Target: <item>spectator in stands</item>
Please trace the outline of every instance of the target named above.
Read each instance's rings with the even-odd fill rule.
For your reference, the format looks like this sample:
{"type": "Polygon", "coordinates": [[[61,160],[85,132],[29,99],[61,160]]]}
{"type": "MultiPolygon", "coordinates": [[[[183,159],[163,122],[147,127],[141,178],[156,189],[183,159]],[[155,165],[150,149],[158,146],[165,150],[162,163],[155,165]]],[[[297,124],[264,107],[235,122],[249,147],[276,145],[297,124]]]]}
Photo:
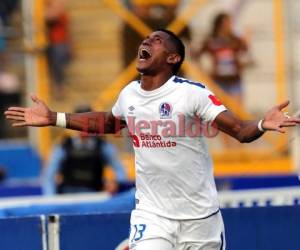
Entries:
{"type": "Polygon", "coordinates": [[[4,181],[6,178],[6,172],[4,167],[0,166],[0,183],[4,181]]]}
{"type": "Polygon", "coordinates": [[[192,52],[192,57],[196,59],[200,57],[205,53],[211,56],[213,64],[211,75],[213,79],[218,85],[223,90],[233,98],[240,104],[242,104],[242,71],[245,65],[250,63],[250,60],[246,60],[248,51],[248,42],[244,39],[236,35],[233,31],[231,18],[229,14],[225,13],[219,13],[214,19],[211,32],[200,47],[192,52]]]}
{"type": "Polygon", "coordinates": [[[46,0],[46,22],[48,30],[49,43],[48,54],[48,59],[50,71],[52,79],[54,86],[55,97],[60,98],[64,97],[64,91],[65,69],[66,65],[70,62],[71,58],[71,47],[69,33],[69,23],[68,16],[67,12],[65,8],[65,1],[61,0],[46,0]]]}
{"type": "Polygon", "coordinates": [[[4,61],[5,59],[6,43],[5,35],[4,26],[2,19],[0,19],[0,61],[4,61]]]}
{"type": "MultiPolygon", "coordinates": [[[[3,58],[0,62],[0,109],[3,110],[10,106],[15,106],[20,104],[21,98],[21,87],[20,82],[16,74],[9,70],[7,60],[6,62],[6,58],[5,54],[3,58]]],[[[0,118],[0,138],[5,138],[13,136],[15,136],[16,131],[13,131],[14,134],[11,134],[12,131],[9,125],[2,115],[0,118]]]]}
{"type": "MultiPolygon", "coordinates": [[[[8,27],[10,24],[11,16],[15,10],[18,5],[19,1],[17,0],[1,0],[0,3],[0,109],[2,110],[12,105],[19,105],[21,97],[21,89],[20,82],[17,75],[11,70],[10,65],[10,60],[9,55],[7,51],[7,39],[9,36],[11,31],[8,27]]],[[[12,131],[9,125],[1,115],[0,120],[0,138],[5,138],[9,137],[16,136],[16,131],[12,131]]]]}
{"type": "MultiPolygon", "coordinates": [[[[78,136],[66,137],[61,144],[56,146],[51,154],[50,159],[46,168],[44,187],[44,194],[51,195],[55,193],[68,193],[89,192],[106,191],[112,193],[118,191],[119,184],[123,184],[126,180],[126,175],[123,166],[118,160],[116,150],[113,145],[107,142],[103,138],[92,136],[84,136],[81,134],[78,136]],[[116,180],[104,180],[104,170],[107,165],[111,166],[114,171],[116,176],[116,180]]],[[[80,106],[76,108],[75,112],[79,113],[92,111],[89,106],[80,106]]]]}
{"type": "Polygon", "coordinates": [[[9,26],[10,25],[11,17],[14,12],[18,6],[20,1],[18,0],[1,0],[0,3],[0,62],[1,62],[6,59],[5,57],[6,43],[6,39],[9,33],[8,25],[9,26]]]}
{"type": "Polygon", "coordinates": [[[4,25],[9,25],[10,17],[13,12],[14,12],[18,5],[20,1],[18,0],[1,0],[0,3],[0,17],[4,25]]]}
{"type": "MultiPolygon", "coordinates": [[[[231,16],[226,13],[219,13],[214,19],[211,32],[200,47],[192,52],[192,57],[195,59],[202,57],[204,54],[208,54],[212,59],[212,72],[210,73],[212,78],[215,82],[223,91],[229,95],[237,102],[239,106],[242,105],[242,71],[245,65],[252,63],[251,62],[248,51],[248,44],[246,40],[238,36],[233,32],[231,16]]],[[[222,138],[225,147],[241,147],[234,140],[223,133],[222,138]]],[[[235,111],[233,107],[232,111],[235,111]]]]}

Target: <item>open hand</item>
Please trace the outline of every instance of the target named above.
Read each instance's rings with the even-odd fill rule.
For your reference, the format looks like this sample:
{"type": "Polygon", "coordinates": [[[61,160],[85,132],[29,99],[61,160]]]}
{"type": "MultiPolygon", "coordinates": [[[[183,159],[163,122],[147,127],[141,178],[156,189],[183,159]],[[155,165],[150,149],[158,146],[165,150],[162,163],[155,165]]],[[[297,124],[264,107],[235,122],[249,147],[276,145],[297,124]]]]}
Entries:
{"type": "Polygon", "coordinates": [[[13,122],[12,126],[16,127],[31,126],[41,127],[45,126],[54,125],[55,121],[55,117],[56,113],[51,111],[45,103],[34,95],[32,96],[31,97],[32,101],[36,104],[31,107],[27,108],[21,107],[11,107],[4,113],[7,119],[13,121],[13,122]]]}
{"type": "Polygon", "coordinates": [[[282,110],[289,105],[289,101],[286,101],[274,107],[266,113],[262,127],[267,130],[271,130],[280,132],[281,133],[285,133],[285,129],[283,128],[289,127],[293,127],[300,123],[300,119],[295,117],[290,117],[285,113],[282,110]]]}

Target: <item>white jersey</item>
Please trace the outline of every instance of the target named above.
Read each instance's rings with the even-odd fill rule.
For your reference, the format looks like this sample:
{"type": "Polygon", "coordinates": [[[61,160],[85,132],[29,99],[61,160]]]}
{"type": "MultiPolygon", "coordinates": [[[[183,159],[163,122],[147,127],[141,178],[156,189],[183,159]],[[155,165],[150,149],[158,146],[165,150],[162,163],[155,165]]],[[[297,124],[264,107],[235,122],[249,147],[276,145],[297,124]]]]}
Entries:
{"type": "Polygon", "coordinates": [[[122,90],[117,101],[112,109],[113,115],[125,120],[132,134],[135,153],[136,181],[136,209],[142,209],[170,219],[191,219],[204,218],[218,211],[219,207],[213,173],[212,161],[204,138],[207,131],[203,128],[203,124],[211,123],[217,115],[227,109],[215,98],[213,94],[202,85],[173,75],[166,83],[159,88],[152,91],[146,91],[142,89],[139,81],[133,81],[122,90]],[[199,135],[199,127],[202,127],[199,135]]]}

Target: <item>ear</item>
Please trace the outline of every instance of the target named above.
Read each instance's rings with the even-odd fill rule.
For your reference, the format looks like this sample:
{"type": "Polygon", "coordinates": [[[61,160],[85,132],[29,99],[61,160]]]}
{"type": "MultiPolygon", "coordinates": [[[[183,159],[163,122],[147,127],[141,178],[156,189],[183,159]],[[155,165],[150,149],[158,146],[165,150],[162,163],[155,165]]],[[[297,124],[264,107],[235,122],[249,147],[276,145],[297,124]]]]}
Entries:
{"type": "Polygon", "coordinates": [[[167,59],[167,63],[172,64],[174,64],[178,63],[181,59],[180,55],[177,54],[177,53],[173,53],[169,55],[167,59]]]}

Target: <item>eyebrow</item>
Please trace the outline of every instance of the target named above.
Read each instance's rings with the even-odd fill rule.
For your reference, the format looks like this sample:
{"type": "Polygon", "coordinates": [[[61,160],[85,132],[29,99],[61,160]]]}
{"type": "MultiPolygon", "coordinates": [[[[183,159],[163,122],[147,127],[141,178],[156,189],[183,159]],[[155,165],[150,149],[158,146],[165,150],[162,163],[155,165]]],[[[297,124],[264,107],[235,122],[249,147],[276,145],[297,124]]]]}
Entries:
{"type": "MultiPolygon", "coordinates": [[[[158,34],[156,34],[152,37],[155,38],[157,37],[163,39],[164,41],[164,38],[158,34]]],[[[149,39],[151,37],[149,35],[145,37],[145,39],[149,39]]]]}
{"type": "Polygon", "coordinates": [[[153,36],[156,37],[163,39],[164,40],[166,39],[162,36],[158,34],[157,34],[153,36]]]}

